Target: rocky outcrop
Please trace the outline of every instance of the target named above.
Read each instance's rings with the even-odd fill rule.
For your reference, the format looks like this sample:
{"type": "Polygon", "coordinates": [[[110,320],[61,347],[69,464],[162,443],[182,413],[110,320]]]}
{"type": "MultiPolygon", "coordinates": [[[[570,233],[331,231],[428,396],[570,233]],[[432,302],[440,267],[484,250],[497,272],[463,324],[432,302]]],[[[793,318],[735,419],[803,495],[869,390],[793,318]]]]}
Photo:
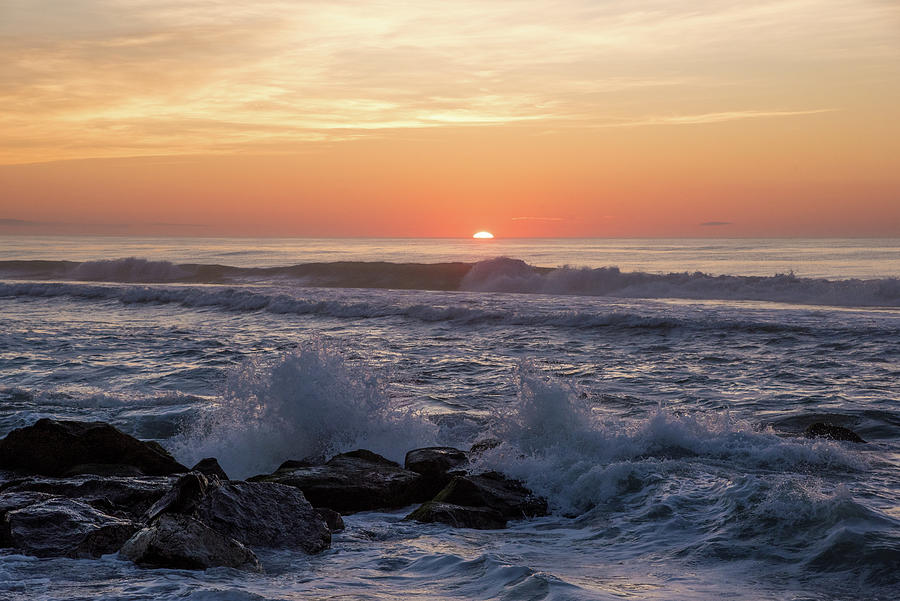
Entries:
{"type": "Polygon", "coordinates": [[[436,501],[428,501],[403,519],[427,523],[441,523],[460,528],[469,528],[485,530],[496,529],[502,529],[506,527],[507,521],[503,514],[496,510],[488,507],[468,507],[436,501]]]}
{"type": "Polygon", "coordinates": [[[176,480],[169,490],[164,493],[160,499],[151,506],[143,517],[145,522],[150,522],[163,513],[172,513],[191,514],[209,489],[209,479],[204,475],[198,472],[190,472],[183,475],[176,480]]]}
{"type": "Polygon", "coordinates": [[[0,441],[0,467],[48,476],[64,476],[89,473],[104,475],[149,475],[160,476],[188,471],[158,444],[149,444],[136,439],[103,422],[83,422],[55,420],[44,418],[32,425],[14,430],[0,441]]]}
{"type": "Polygon", "coordinates": [[[451,472],[464,468],[468,463],[468,455],[464,451],[451,447],[430,447],[411,450],[405,456],[404,468],[417,473],[421,475],[427,487],[436,493],[449,483],[452,478],[451,472]]]}
{"type": "Polygon", "coordinates": [[[215,476],[223,481],[230,480],[229,479],[226,473],[215,458],[204,458],[191,468],[191,472],[198,472],[208,476],[215,476]]]}
{"type": "Polygon", "coordinates": [[[538,497],[520,483],[494,471],[477,475],[457,476],[430,501],[408,515],[406,519],[425,522],[441,522],[452,526],[485,529],[503,528],[508,520],[547,515],[547,503],[545,499],[538,497]]]}
{"type": "Polygon", "coordinates": [[[427,483],[420,474],[403,468],[397,464],[366,449],[337,455],[324,464],[311,466],[303,462],[282,467],[272,474],[252,477],[249,481],[260,482],[273,482],[292,486],[301,490],[309,502],[315,507],[326,507],[344,513],[378,509],[400,508],[430,498],[427,483]]]}
{"type": "Polygon", "coordinates": [[[192,516],[222,534],[248,545],[299,550],[311,554],[318,553],[329,547],[331,542],[331,532],[325,522],[298,489],[278,483],[254,483],[235,481],[214,486],[198,503],[192,516]]]}
{"type": "Polygon", "coordinates": [[[205,569],[213,567],[228,567],[258,572],[262,570],[258,560],[254,553],[241,543],[220,533],[197,520],[182,514],[163,514],[151,525],[139,531],[122,546],[118,556],[143,566],[182,569],[205,569]]]}
{"type": "Polygon", "coordinates": [[[317,513],[323,520],[332,532],[337,532],[345,529],[345,525],[341,514],[329,508],[314,508],[317,513]]]}
{"type": "Polygon", "coordinates": [[[18,478],[0,485],[1,498],[13,493],[33,492],[80,500],[100,510],[114,515],[138,518],[170,489],[174,479],[170,477],[112,477],[81,476],[69,478],[54,478],[38,477],[18,478]]]}
{"type": "Polygon", "coordinates": [[[548,509],[546,500],[535,495],[519,482],[508,478],[497,472],[488,472],[483,474],[457,477],[432,500],[469,507],[487,507],[497,510],[508,519],[520,519],[545,515],[548,509]]]}
{"type": "Polygon", "coordinates": [[[846,441],[858,443],[865,443],[866,441],[850,429],[830,423],[824,422],[818,422],[810,425],[805,429],[804,434],[805,438],[824,438],[837,441],[846,441]]]}
{"type": "Polygon", "coordinates": [[[38,493],[15,493],[3,496],[7,499],[1,504],[11,508],[4,512],[0,524],[0,546],[12,548],[21,553],[41,557],[51,557],[94,558],[117,551],[122,545],[138,528],[132,521],[112,516],[100,511],[81,501],[56,497],[47,497],[38,493]]]}

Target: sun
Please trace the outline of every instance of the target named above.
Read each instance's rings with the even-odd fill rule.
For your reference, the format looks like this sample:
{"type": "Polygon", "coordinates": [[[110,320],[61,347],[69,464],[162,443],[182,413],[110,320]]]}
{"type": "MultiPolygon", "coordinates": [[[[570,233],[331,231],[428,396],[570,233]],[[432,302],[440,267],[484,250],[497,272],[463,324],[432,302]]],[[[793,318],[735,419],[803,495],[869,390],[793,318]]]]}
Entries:
{"type": "Polygon", "coordinates": [[[495,236],[491,233],[486,231],[480,231],[474,234],[473,233],[473,238],[478,239],[493,239],[494,237],[495,236]]]}

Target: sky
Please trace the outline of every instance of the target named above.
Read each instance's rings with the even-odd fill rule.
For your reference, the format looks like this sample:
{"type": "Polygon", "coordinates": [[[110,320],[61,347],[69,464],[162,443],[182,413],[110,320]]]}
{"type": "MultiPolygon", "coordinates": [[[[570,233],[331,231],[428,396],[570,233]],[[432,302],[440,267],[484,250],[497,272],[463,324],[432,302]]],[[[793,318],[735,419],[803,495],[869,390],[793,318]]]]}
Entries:
{"type": "Polygon", "coordinates": [[[456,0],[452,2],[153,0],[0,0],[0,234],[76,233],[271,236],[466,236],[483,229],[500,236],[608,237],[900,236],[900,4],[894,0],[671,1],[651,0],[456,0]]]}

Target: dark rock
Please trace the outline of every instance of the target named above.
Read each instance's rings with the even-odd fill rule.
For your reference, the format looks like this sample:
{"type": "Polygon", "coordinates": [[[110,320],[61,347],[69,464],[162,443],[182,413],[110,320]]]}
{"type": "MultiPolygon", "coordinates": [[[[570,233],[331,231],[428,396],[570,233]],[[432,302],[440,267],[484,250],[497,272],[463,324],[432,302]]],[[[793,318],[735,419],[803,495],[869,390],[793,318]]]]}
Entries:
{"type": "Polygon", "coordinates": [[[254,553],[239,542],[221,534],[208,526],[188,516],[179,514],[163,514],[151,525],[139,531],[126,542],[119,552],[120,557],[144,566],[181,569],[205,569],[213,567],[228,567],[259,572],[263,571],[254,553]]]}
{"type": "Polygon", "coordinates": [[[507,520],[500,511],[487,507],[468,507],[436,501],[428,501],[403,519],[429,523],[442,523],[458,528],[462,527],[485,530],[496,529],[502,529],[506,527],[507,520]]]}
{"type": "Polygon", "coordinates": [[[498,447],[502,444],[501,440],[494,438],[488,438],[475,443],[471,446],[470,453],[474,458],[481,455],[488,450],[498,447]]]}
{"type": "Polygon", "coordinates": [[[345,526],[342,517],[338,512],[328,508],[316,508],[316,511],[320,517],[324,520],[329,529],[333,532],[344,530],[345,526]]]}
{"type": "Polygon", "coordinates": [[[510,479],[496,472],[489,472],[484,474],[469,476],[457,476],[441,491],[434,497],[433,501],[468,507],[485,507],[497,510],[506,519],[519,519],[547,514],[547,503],[545,499],[536,496],[519,482],[510,479]]]}
{"type": "Polygon", "coordinates": [[[74,466],[66,471],[63,476],[93,475],[104,476],[137,477],[145,475],[137,466],[118,464],[103,464],[91,463],[89,464],[81,464],[74,466]]]}
{"type": "Polygon", "coordinates": [[[319,465],[280,469],[272,474],[252,477],[251,481],[280,483],[299,488],[314,507],[327,507],[343,513],[379,509],[398,508],[429,499],[427,484],[419,474],[405,469],[381,456],[366,450],[359,450],[335,456],[325,464],[319,465]]]}
{"type": "Polygon", "coordinates": [[[848,441],[858,443],[866,443],[858,434],[847,428],[829,423],[817,422],[808,426],[804,432],[805,438],[824,438],[837,441],[848,441]]]}
{"type": "Polygon", "coordinates": [[[320,465],[325,462],[324,457],[322,461],[304,460],[287,460],[282,463],[277,469],[279,470],[295,468],[306,467],[310,467],[316,465],[320,465]]]}
{"type": "Polygon", "coordinates": [[[329,547],[332,534],[324,521],[298,489],[275,483],[255,483],[236,481],[213,486],[197,505],[194,517],[223,535],[233,538],[247,545],[301,550],[307,553],[317,553],[329,547]]]}
{"type": "Polygon", "coordinates": [[[204,474],[197,472],[190,472],[179,477],[167,492],[149,508],[144,516],[144,521],[149,522],[155,519],[163,513],[174,513],[189,514],[195,509],[209,488],[209,480],[204,474]]]}
{"type": "Polygon", "coordinates": [[[106,514],[81,501],[62,498],[48,498],[5,512],[0,525],[0,545],[13,548],[21,553],[41,557],[51,557],[94,558],[117,551],[122,545],[138,528],[133,522],[106,514]]]}
{"type": "Polygon", "coordinates": [[[107,513],[124,514],[130,517],[139,517],[171,488],[173,481],[172,477],[110,477],[83,476],[67,478],[45,478],[41,477],[21,478],[4,483],[0,488],[3,495],[21,492],[34,492],[80,500],[107,513]]]}
{"type": "Polygon", "coordinates": [[[211,458],[204,458],[195,465],[190,471],[199,472],[207,476],[215,476],[224,481],[230,480],[229,479],[226,473],[215,458],[209,457],[211,458]]]}
{"type": "Polygon", "coordinates": [[[429,487],[433,490],[432,494],[436,493],[449,483],[453,476],[448,473],[464,466],[468,463],[468,455],[463,451],[450,447],[429,447],[410,451],[406,454],[404,468],[416,472],[423,476],[429,487]]]}
{"type": "Polygon", "coordinates": [[[121,466],[131,466],[146,475],[166,475],[188,471],[157,444],[149,444],[138,440],[103,422],[60,421],[44,418],[30,426],[13,430],[0,442],[0,467],[27,471],[48,476],[65,476],[71,469],[103,471],[119,471],[121,466]]]}

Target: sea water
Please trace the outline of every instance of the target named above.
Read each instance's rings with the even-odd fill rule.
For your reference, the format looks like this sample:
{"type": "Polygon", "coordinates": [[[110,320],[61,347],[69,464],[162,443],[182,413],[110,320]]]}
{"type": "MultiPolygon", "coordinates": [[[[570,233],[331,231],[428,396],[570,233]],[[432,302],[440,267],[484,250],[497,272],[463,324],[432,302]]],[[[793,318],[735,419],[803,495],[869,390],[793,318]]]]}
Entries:
{"type": "Polygon", "coordinates": [[[233,479],[270,471],[284,461],[366,447],[399,462],[409,449],[439,443],[465,448],[483,438],[502,440],[475,467],[508,473],[548,499],[552,514],[488,532],[403,522],[407,510],[352,514],[328,551],[314,556],[274,550],[259,553],[266,572],[148,570],[110,556],[97,560],[39,559],[0,551],[0,598],[115,599],[896,599],[900,581],[900,240],[301,240],[2,237],[0,241],[0,435],[43,417],[107,421],[140,438],[157,440],[187,464],[214,455],[233,479]],[[801,431],[814,421],[830,421],[858,432],[868,444],[804,439],[801,431]]]}

